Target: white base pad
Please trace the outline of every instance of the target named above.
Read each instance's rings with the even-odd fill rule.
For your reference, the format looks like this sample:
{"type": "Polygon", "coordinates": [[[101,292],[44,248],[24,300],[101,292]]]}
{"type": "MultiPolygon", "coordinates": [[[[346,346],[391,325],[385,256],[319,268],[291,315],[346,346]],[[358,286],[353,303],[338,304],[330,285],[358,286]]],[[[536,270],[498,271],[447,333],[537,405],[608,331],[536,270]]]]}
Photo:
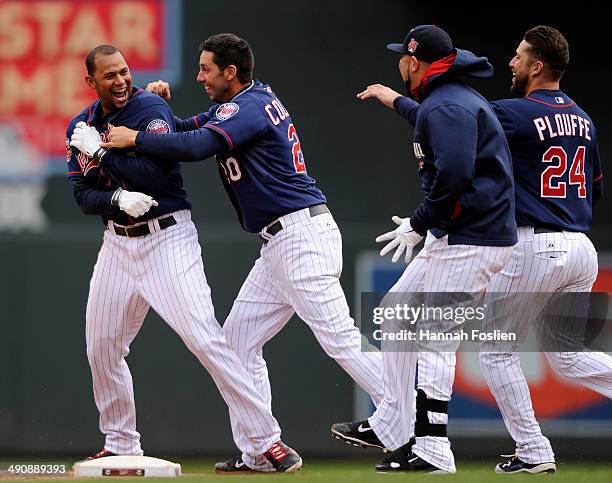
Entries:
{"type": "Polygon", "coordinates": [[[181,465],[157,458],[142,456],[110,456],[88,461],[75,463],[74,468],[74,477],[128,476],[159,477],[176,477],[181,476],[181,465]]]}

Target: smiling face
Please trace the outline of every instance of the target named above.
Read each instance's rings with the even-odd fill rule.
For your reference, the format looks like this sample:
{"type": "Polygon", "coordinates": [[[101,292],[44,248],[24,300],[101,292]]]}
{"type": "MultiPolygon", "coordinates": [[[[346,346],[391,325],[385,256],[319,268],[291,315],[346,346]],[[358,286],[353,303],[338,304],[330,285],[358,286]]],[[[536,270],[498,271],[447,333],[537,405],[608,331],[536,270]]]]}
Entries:
{"type": "Polygon", "coordinates": [[[517,96],[523,97],[527,94],[531,80],[531,73],[532,67],[536,60],[531,57],[529,44],[523,39],[516,50],[516,54],[510,61],[509,66],[513,74],[511,90],[517,96]]]}
{"type": "Polygon", "coordinates": [[[235,66],[230,66],[222,71],[214,61],[214,53],[203,50],[200,56],[199,72],[196,80],[203,85],[207,94],[213,102],[221,103],[230,99],[233,95],[231,85],[231,81],[235,76],[235,66]]]}
{"type": "Polygon", "coordinates": [[[116,52],[110,55],[98,54],[95,59],[95,70],[92,75],[86,75],[86,81],[90,88],[95,89],[103,109],[105,115],[116,110],[120,109],[126,105],[130,98],[132,89],[132,80],[129,68],[125,60],[120,52],[116,52]]]}

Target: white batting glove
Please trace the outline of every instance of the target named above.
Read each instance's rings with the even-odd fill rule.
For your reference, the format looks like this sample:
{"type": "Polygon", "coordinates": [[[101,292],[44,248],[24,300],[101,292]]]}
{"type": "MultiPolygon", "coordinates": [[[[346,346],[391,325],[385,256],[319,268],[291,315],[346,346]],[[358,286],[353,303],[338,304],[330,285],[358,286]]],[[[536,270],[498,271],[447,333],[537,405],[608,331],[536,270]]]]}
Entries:
{"type": "Polygon", "coordinates": [[[100,145],[102,142],[100,135],[94,127],[88,125],[82,121],[77,123],[74,130],[71,138],[70,145],[75,147],[88,157],[96,159],[101,159],[106,152],[100,145]]]}
{"type": "Polygon", "coordinates": [[[119,188],[113,196],[111,203],[119,208],[133,218],[137,218],[148,212],[152,206],[158,206],[158,204],[151,196],[138,192],[127,191],[119,188]]]}
{"type": "Polygon", "coordinates": [[[408,263],[411,259],[413,248],[424,238],[414,231],[410,223],[410,218],[401,218],[398,216],[393,216],[391,220],[399,226],[394,230],[381,235],[376,238],[376,242],[382,242],[391,240],[388,244],[384,246],[380,253],[383,257],[394,249],[396,250],[392,258],[392,262],[397,262],[405,251],[405,262],[408,263]]]}

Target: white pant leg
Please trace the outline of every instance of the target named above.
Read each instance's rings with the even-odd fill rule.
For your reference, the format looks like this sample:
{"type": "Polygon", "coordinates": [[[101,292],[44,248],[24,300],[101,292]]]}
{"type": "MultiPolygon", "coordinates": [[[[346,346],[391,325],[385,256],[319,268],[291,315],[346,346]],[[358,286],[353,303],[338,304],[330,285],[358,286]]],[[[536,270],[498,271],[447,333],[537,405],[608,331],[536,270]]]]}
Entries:
{"type": "Polygon", "coordinates": [[[106,232],[91,281],[86,313],[86,332],[87,354],[91,369],[95,402],[100,413],[100,429],[106,436],[104,449],[120,455],[142,455],[140,435],[136,430],[136,415],[132,377],[125,359],[129,352],[129,346],[141,327],[149,306],[137,293],[135,283],[129,271],[129,258],[127,240],[106,232]]]}
{"type": "MultiPolygon", "coordinates": [[[[407,341],[399,344],[382,341],[381,346],[383,370],[384,398],[374,413],[369,419],[369,423],[381,441],[387,448],[396,449],[406,443],[414,433],[415,401],[415,382],[417,358],[420,360],[417,344],[407,341]]],[[[381,306],[388,307],[405,304],[418,306],[422,300],[427,263],[428,243],[411,261],[399,279],[382,301],[381,306]]],[[[390,327],[390,332],[395,330],[390,327]]]]}
{"type": "Polygon", "coordinates": [[[262,248],[262,256],[284,296],[303,320],[308,324],[324,351],[338,363],[372,398],[376,405],[383,397],[382,375],[382,362],[380,352],[363,352],[361,333],[350,316],[349,309],[339,278],[342,270],[342,244],[340,232],[331,214],[326,213],[311,217],[306,209],[281,218],[287,225],[262,248]]]}
{"type": "MultiPolygon", "coordinates": [[[[481,344],[480,362],[484,377],[497,403],[508,431],[516,443],[516,454],[523,461],[532,464],[554,461],[554,454],[549,440],[543,435],[534,413],[529,388],[521,368],[521,361],[514,345],[489,345],[481,344]]],[[[486,331],[500,330],[505,333],[515,333],[518,339],[517,345],[525,340],[531,321],[537,318],[546,300],[536,294],[517,294],[517,291],[529,276],[526,265],[533,268],[537,261],[525,259],[524,241],[520,240],[511,258],[502,271],[493,277],[486,299],[487,307],[484,327],[486,331]],[[510,291],[508,297],[503,294],[510,291]]],[[[543,273],[545,267],[539,267],[543,273]]]]}
{"type": "MultiPolygon", "coordinates": [[[[433,241],[428,246],[428,261],[424,284],[424,293],[431,294],[444,292],[474,294],[478,298],[488,287],[494,274],[501,270],[506,261],[510,258],[513,248],[509,247],[476,246],[470,245],[449,245],[447,236],[433,241]]],[[[454,380],[455,354],[448,352],[433,352],[421,352],[419,359],[419,381],[418,388],[424,391],[428,399],[450,400],[454,380]]],[[[454,457],[447,437],[425,436],[417,438],[412,452],[433,465],[452,473],[456,471],[454,457]]],[[[431,423],[443,423],[443,415],[428,414],[431,423]]],[[[425,320],[423,326],[428,325],[425,320]]]]}
{"type": "Polygon", "coordinates": [[[205,277],[197,233],[188,212],[182,211],[174,214],[178,221],[176,225],[141,239],[130,240],[138,244],[134,249],[135,258],[139,261],[138,266],[142,267],[141,288],[145,297],[156,311],[177,333],[210,374],[228,406],[232,418],[240,422],[242,433],[247,437],[235,442],[242,452],[252,455],[262,454],[274,443],[280,439],[280,428],[256,389],[242,364],[224,337],[221,327],[215,319],[210,290],[205,277]]]}
{"type": "MultiPolygon", "coordinates": [[[[550,365],[560,376],[575,383],[580,384],[608,398],[612,398],[612,357],[606,353],[581,351],[547,352],[545,354],[550,365]]],[[[571,249],[564,272],[563,284],[559,287],[559,291],[565,293],[577,292],[582,293],[590,292],[597,275],[597,253],[591,242],[586,235],[579,235],[573,234],[568,242],[571,242],[571,249]]],[[[588,306],[577,309],[581,312],[587,313],[588,306]]],[[[582,337],[578,332],[573,338],[577,339],[582,337]]],[[[578,301],[570,300],[572,305],[578,301]]],[[[563,237],[571,237],[567,233],[563,237]]],[[[579,319],[582,314],[577,314],[579,319]]]]}
{"type": "MultiPolygon", "coordinates": [[[[489,291],[502,299],[501,292],[530,293],[521,296],[509,295],[507,302],[498,306],[487,320],[492,327],[524,333],[533,320],[550,324],[542,310],[555,297],[549,292],[590,292],[597,273],[596,252],[587,237],[581,234],[553,233],[534,235],[532,229],[522,227],[519,231],[519,241],[512,258],[503,271],[495,276],[489,291]]],[[[519,355],[511,351],[507,352],[481,352],[481,364],[486,381],[495,397],[507,427],[517,446],[516,453],[521,460],[529,463],[554,462],[554,455],[550,442],[542,433],[534,414],[528,386],[521,369],[519,355]]],[[[574,352],[544,352],[551,366],[562,376],[582,384],[610,397],[612,358],[602,353],[574,352]]]]}
{"type": "MultiPolygon", "coordinates": [[[[223,326],[223,331],[227,340],[244,365],[248,374],[267,407],[271,411],[272,402],[271,391],[266,362],[263,356],[263,345],[283,328],[295,312],[276,287],[275,282],[264,260],[259,258],[254,265],[242,286],[228,317],[223,326]]],[[[258,471],[275,471],[270,463],[262,456],[257,456],[242,454],[243,461],[249,467],[258,471]]],[[[239,420],[231,417],[232,426],[234,437],[238,440],[246,438],[239,420]]]]}

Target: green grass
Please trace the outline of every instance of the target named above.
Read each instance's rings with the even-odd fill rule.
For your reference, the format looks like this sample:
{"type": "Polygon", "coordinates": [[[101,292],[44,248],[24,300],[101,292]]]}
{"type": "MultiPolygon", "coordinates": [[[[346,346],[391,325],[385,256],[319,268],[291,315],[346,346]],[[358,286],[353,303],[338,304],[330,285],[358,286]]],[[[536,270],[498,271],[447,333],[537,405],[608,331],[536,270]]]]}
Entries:
{"type": "MultiPolygon", "coordinates": [[[[322,461],[306,460],[303,469],[296,474],[284,475],[277,474],[215,475],[212,469],[214,461],[190,460],[181,461],[183,474],[182,480],[212,482],[241,483],[245,482],[256,483],[271,481],[277,482],[290,481],[297,483],[315,482],[328,483],[361,483],[399,481],[423,481],[424,474],[378,474],[372,469],[377,460],[355,460],[322,461]]],[[[502,481],[509,478],[513,481],[528,479],[551,479],[552,483],[578,483],[582,482],[593,483],[612,481],[612,463],[559,463],[555,475],[517,475],[513,476],[497,475],[493,472],[493,463],[482,464],[458,462],[458,472],[454,475],[427,475],[426,483],[462,481],[472,483],[489,482],[493,480],[502,481]]],[[[48,481],[55,483],[62,481],[75,482],[74,478],[65,479],[55,478],[36,478],[36,482],[48,481]]],[[[120,483],[143,482],[143,478],[131,478],[121,477],[120,483]]],[[[167,479],[145,478],[147,483],[155,481],[168,481],[167,479]]],[[[0,482],[11,481],[6,477],[0,477],[0,482]]],[[[24,481],[23,477],[17,481],[24,481]]]]}

